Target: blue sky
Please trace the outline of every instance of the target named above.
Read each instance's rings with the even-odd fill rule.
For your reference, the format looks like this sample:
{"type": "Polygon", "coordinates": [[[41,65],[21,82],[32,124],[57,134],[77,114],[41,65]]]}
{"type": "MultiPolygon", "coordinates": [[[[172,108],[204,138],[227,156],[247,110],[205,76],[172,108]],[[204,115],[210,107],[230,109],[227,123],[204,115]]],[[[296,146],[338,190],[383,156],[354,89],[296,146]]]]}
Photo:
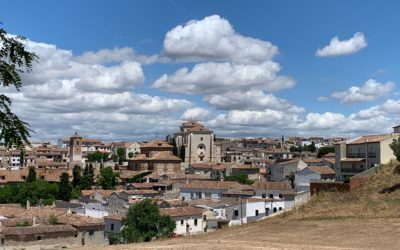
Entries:
{"type": "MultiPolygon", "coordinates": [[[[34,138],[53,139],[71,134],[75,128],[84,134],[109,140],[132,140],[149,138],[156,132],[163,135],[173,132],[181,121],[190,117],[198,119],[223,136],[253,136],[310,135],[341,136],[389,132],[390,127],[400,122],[399,74],[400,35],[398,31],[400,3],[396,1],[271,1],[165,1],[48,1],[10,1],[3,3],[0,12],[2,27],[12,34],[20,34],[28,38],[31,43],[40,43],[57,46],[57,51],[71,51],[72,57],[61,59],[68,63],[78,61],[85,64],[79,70],[77,65],[71,72],[54,74],[41,78],[43,72],[52,72],[54,61],[61,60],[43,48],[32,45],[32,50],[39,53],[43,67],[38,67],[34,77],[26,76],[28,88],[23,88],[21,93],[12,93],[16,112],[29,122],[35,131],[34,138]],[[167,33],[179,25],[190,29],[190,20],[197,20],[197,27],[202,26],[207,18],[216,14],[215,24],[228,23],[237,35],[249,42],[247,38],[272,44],[280,51],[263,60],[279,64],[280,70],[274,71],[278,76],[290,77],[294,84],[280,89],[271,89],[266,82],[254,84],[245,80],[239,85],[234,85],[235,77],[228,74],[220,79],[232,78],[230,88],[216,80],[223,87],[214,89],[200,80],[195,82],[196,88],[189,93],[184,92],[187,78],[178,79],[174,83],[170,78],[155,88],[154,83],[164,74],[170,77],[179,69],[187,67],[190,73],[195,65],[211,63],[259,67],[263,62],[250,58],[246,51],[247,43],[240,47],[242,51],[230,51],[228,57],[223,47],[214,50],[212,56],[198,56],[208,52],[193,49],[188,57],[183,44],[174,45],[174,56],[164,45],[167,33]],[[351,40],[358,34],[363,34],[358,48],[351,48],[345,53],[337,49],[329,55],[316,56],[317,50],[328,46],[335,36],[341,42],[351,40]],[[103,76],[83,86],[79,76],[97,65],[108,67],[117,67],[116,72],[105,72],[103,76]],[[118,74],[121,66],[126,61],[137,62],[143,77],[129,75],[122,79],[118,74]],[[48,86],[63,86],[60,100],[56,95],[28,96],[28,92],[38,91],[43,94],[48,86]],[[237,101],[244,92],[262,103],[245,107],[237,101]],[[128,48],[145,57],[122,58],[124,53],[115,53],[120,48],[128,48]],[[112,62],[104,62],[99,59],[99,49],[114,54],[112,62]],[[108,83],[116,85],[96,89],[103,79],[109,79],[108,74],[118,75],[108,83]],[[122,102],[118,94],[129,92],[124,98],[136,98],[138,103],[122,102]],[[80,57],[89,51],[96,53],[90,62],[80,57]],[[76,93],[81,94],[82,105],[77,109],[76,93]],[[230,103],[222,108],[209,99],[230,103]],[[302,109],[295,112],[287,112],[293,105],[302,109]],[[106,101],[100,105],[90,105],[101,99],[106,101]],[[72,79],[79,79],[73,83],[59,82],[72,79]],[[240,60],[231,58],[244,53],[240,60]],[[352,87],[358,86],[359,90],[347,91],[352,87]],[[46,107],[45,102],[49,106],[61,106],[56,109],[46,107]],[[151,56],[158,57],[153,60],[143,60],[151,56]],[[129,105],[137,105],[131,113],[129,105]],[[144,102],[141,98],[136,95],[146,95],[144,102]],[[283,109],[282,101],[289,103],[283,109]],[[39,111],[40,117],[31,114],[39,111]],[[46,62],[45,56],[53,57],[46,62]],[[117,104],[109,100],[118,99],[117,104]]],[[[189,44],[203,43],[201,34],[189,44]]],[[[126,74],[139,73],[136,68],[126,74]]]]}

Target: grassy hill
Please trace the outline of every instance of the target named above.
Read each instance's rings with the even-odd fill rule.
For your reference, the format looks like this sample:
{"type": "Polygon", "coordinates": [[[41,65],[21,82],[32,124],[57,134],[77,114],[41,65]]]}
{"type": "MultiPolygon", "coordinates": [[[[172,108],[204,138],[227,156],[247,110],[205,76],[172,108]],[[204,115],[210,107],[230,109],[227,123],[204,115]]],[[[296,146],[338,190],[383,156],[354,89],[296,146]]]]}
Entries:
{"type": "Polygon", "coordinates": [[[363,186],[351,193],[342,193],[332,192],[322,193],[314,197],[306,204],[279,216],[240,226],[194,236],[163,240],[147,243],[103,247],[107,249],[116,249],[120,250],[127,249],[206,249],[400,249],[400,163],[392,162],[378,168],[372,178],[363,186]]]}
{"type": "Polygon", "coordinates": [[[349,193],[325,192],[313,197],[308,203],[294,210],[283,215],[284,218],[297,219],[317,219],[322,220],[344,218],[387,218],[400,217],[400,163],[393,161],[391,163],[378,167],[375,173],[366,184],[349,193]]]}

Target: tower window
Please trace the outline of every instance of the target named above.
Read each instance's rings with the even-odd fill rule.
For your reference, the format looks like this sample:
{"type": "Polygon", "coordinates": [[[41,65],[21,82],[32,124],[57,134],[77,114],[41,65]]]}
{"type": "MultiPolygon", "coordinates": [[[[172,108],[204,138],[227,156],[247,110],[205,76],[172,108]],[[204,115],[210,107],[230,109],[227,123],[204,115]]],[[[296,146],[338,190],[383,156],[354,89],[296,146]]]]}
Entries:
{"type": "Polygon", "coordinates": [[[200,140],[203,141],[203,137],[201,137],[200,140]]]}

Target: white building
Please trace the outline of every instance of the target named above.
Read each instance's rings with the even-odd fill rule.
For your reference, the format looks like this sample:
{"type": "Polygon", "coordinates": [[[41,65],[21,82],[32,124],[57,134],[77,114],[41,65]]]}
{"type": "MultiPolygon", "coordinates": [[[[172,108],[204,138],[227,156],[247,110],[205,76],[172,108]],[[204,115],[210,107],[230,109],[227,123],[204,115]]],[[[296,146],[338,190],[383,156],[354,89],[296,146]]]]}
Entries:
{"type": "Polygon", "coordinates": [[[203,215],[206,211],[204,209],[195,207],[175,207],[171,208],[161,208],[160,210],[161,214],[170,216],[175,223],[175,227],[174,232],[177,235],[187,235],[198,234],[204,232],[206,225],[204,220],[203,215]]]}

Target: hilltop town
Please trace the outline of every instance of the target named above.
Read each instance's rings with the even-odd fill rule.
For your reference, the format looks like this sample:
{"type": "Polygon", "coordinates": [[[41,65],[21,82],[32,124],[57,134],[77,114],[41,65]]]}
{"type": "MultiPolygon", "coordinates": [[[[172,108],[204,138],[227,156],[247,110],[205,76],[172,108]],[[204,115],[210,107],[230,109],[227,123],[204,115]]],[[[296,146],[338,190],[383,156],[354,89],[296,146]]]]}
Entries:
{"type": "Polygon", "coordinates": [[[0,152],[0,198],[4,204],[0,204],[2,246],[48,245],[73,246],[85,245],[94,246],[110,244],[110,235],[119,234],[123,224],[123,219],[131,205],[150,198],[158,205],[161,214],[168,215],[175,223],[174,236],[185,236],[217,231],[224,228],[237,226],[274,217],[306,203],[313,195],[333,189],[348,192],[364,184],[378,166],[397,159],[388,145],[400,136],[400,126],[395,127],[392,134],[366,135],[351,139],[314,137],[268,138],[251,138],[231,139],[218,137],[199,122],[191,120],[183,123],[174,134],[167,136],[165,140],[158,139],[145,142],[107,142],[83,136],[76,132],[66,139],[60,138],[56,144],[31,142],[23,151],[3,148],[0,152]],[[6,188],[28,182],[32,172],[37,180],[61,187],[66,175],[73,188],[73,194],[65,199],[56,194],[43,198],[19,200],[20,204],[16,204],[6,198],[6,188]],[[85,175],[90,168],[94,178],[89,186],[75,186],[77,169],[85,175]],[[108,186],[100,180],[105,177],[104,169],[111,169],[115,176],[115,181],[108,186]]]}

